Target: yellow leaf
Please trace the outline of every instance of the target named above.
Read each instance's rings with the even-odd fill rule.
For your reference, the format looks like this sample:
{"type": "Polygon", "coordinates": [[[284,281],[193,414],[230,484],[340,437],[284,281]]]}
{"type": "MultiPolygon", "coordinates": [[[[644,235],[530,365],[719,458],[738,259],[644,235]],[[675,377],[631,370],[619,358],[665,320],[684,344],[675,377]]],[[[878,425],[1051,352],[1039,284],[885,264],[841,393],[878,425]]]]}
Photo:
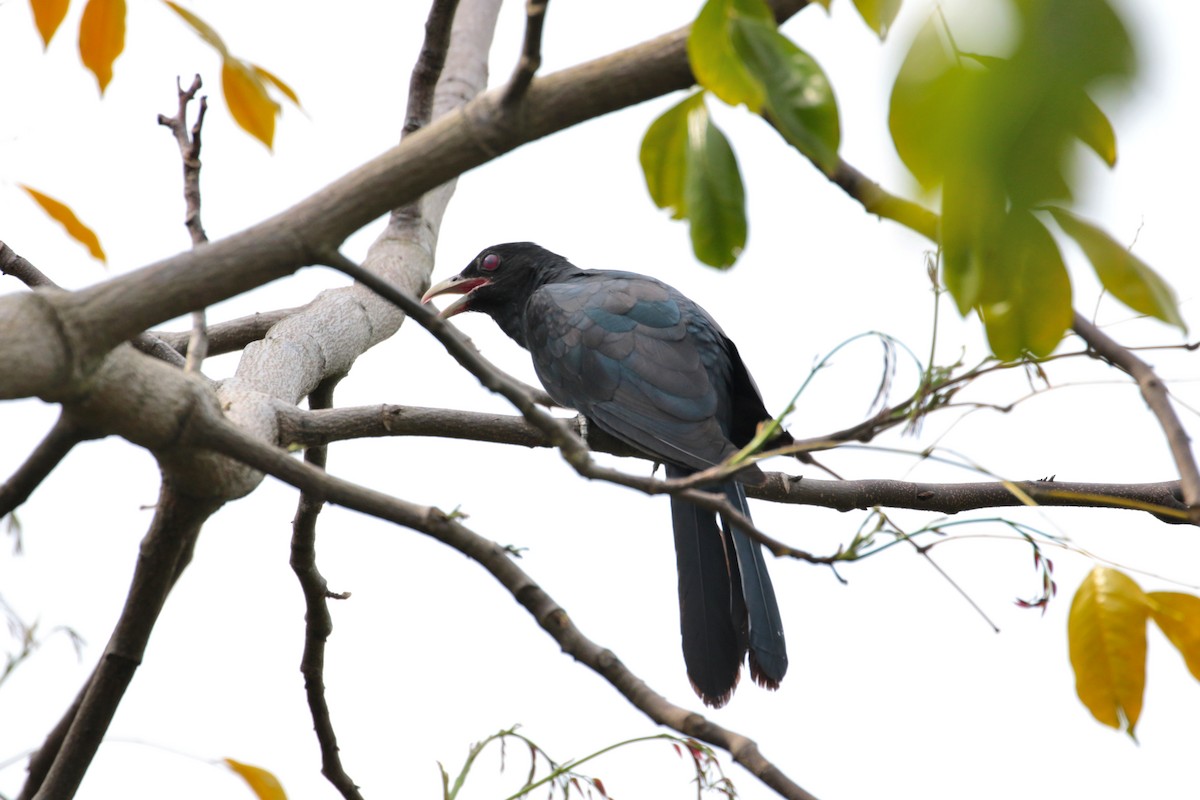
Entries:
{"type": "Polygon", "coordinates": [[[1200,597],[1182,593],[1168,592],[1153,592],[1149,594],[1153,618],[1168,639],[1182,654],[1189,670],[1194,677],[1200,680],[1200,597]]]}
{"type": "Polygon", "coordinates": [[[277,778],[270,772],[258,767],[242,763],[232,759],[227,758],[223,760],[227,766],[243,778],[259,800],[286,800],[286,794],[277,778]]]}
{"type": "Polygon", "coordinates": [[[69,0],[31,0],[31,6],[37,28],[44,42],[44,47],[48,48],[49,43],[57,29],[65,17],[69,4],[69,0]]]}
{"type": "Polygon", "coordinates": [[[1085,579],[1075,594],[1069,614],[1068,633],[1070,659],[1075,672],[1077,695],[1097,720],[1118,730],[1124,727],[1132,738],[1141,711],[1145,681],[1146,643],[1146,622],[1152,606],[1151,600],[1132,579],[1116,569],[1097,566],[1085,579]]]}
{"type": "Polygon", "coordinates": [[[183,8],[170,0],[164,0],[165,4],[189,24],[197,34],[221,54],[223,58],[228,58],[228,51],[222,39],[213,28],[193,13],[183,8]]]}
{"type": "Polygon", "coordinates": [[[92,256],[103,263],[107,263],[106,256],[94,231],[80,221],[72,210],[67,206],[59,201],[23,184],[18,184],[49,216],[61,224],[69,235],[87,248],[92,256]]]}
{"type": "Polygon", "coordinates": [[[247,132],[264,143],[268,148],[272,148],[275,118],[281,107],[268,96],[261,78],[255,71],[239,60],[232,58],[225,58],[222,68],[222,86],[226,101],[235,122],[247,132]]]}
{"type": "Polygon", "coordinates": [[[294,90],[280,78],[264,68],[254,64],[249,64],[250,68],[262,79],[272,84],[282,93],[295,105],[299,108],[300,104],[298,96],[294,90]]]}
{"type": "Polygon", "coordinates": [[[124,49],[126,6],[125,0],[88,0],[81,19],[79,34],[79,47],[83,64],[96,76],[102,95],[112,77],[112,65],[124,49]]]}

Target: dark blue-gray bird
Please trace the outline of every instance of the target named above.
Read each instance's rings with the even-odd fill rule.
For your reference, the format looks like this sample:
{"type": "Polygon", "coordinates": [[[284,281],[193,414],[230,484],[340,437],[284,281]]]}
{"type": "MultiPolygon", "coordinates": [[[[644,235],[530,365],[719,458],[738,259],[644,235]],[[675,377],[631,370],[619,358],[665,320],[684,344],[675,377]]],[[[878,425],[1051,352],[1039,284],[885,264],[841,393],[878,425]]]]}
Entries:
{"type": "MultiPolygon", "coordinates": [[[[709,314],[677,290],[656,279],[631,272],[579,269],[564,258],[530,242],[487,247],[459,274],[430,288],[422,302],[442,294],[463,294],[440,313],[445,318],[467,310],[489,314],[506,334],[531,353],[537,376],[554,402],[580,412],[593,425],[665,465],[668,477],[683,477],[721,462],[752,440],[759,424],[771,418],[735,346],[709,314]]],[[[753,680],[775,690],[788,668],[780,612],[759,542],[713,513],[672,495],[671,504],[677,559],[683,652],[690,682],[704,703],[717,708],[730,700],[747,654],[753,680]]],[[[762,482],[761,470],[752,464],[709,491],[722,491],[733,507],[750,517],[742,484],[762,482]]],[[[792,442],[790,435],[782,433],[767,445],[775,447],[792,442]]]]}

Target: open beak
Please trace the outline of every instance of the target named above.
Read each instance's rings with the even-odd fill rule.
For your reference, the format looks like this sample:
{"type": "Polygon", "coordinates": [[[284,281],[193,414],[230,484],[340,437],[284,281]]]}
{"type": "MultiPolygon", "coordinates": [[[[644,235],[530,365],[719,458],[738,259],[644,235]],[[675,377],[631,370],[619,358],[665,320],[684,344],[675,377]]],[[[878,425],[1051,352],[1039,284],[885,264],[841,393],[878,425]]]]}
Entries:
{"type": "Polygon", "coordinates": [[[424,294],[421,301],[424,305],[437,296],[447,294],[459,294],[464,295],[439,312],[439,317],[445,319],[461,312],[469,310],[472,291],[491,282],[488,278],[478,277],[464,277],[460,275],[456,275],[433,286],[424,294]]]}

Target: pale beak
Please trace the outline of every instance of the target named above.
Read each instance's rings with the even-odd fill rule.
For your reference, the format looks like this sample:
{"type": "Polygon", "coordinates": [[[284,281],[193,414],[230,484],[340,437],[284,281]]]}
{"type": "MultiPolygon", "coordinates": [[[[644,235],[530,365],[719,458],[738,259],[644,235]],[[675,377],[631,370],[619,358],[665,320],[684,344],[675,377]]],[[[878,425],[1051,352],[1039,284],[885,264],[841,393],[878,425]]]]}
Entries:
{"type": "Polygon", "coordinates": [[[461,275],[456,275],[433,286],[424,294],[421,300],[423,304],[428,303],[434,297],[445,294],[460,294],[464,295],[438,313],[440,318],[445,319],[461,312],[469,310],[471,293],[476,289],[491,282],[488,278],[476,277],[465,277],[461,275]]]}

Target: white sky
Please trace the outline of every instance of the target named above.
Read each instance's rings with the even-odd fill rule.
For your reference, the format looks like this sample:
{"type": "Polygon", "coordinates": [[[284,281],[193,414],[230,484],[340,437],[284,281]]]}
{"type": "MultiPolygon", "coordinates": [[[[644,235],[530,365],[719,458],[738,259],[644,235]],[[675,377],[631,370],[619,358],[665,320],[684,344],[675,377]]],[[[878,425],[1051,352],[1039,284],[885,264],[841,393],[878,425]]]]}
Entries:
{"type": "MultiPolygon", "coordinates": [[[[772,564],[793,660],[784,688],[772,695],[746,683],[714,720],[756,739],[767,756],[820,799],[894,798],[1194,797],[1200,693],[1177,655],[1153,632],[1140,745],[1094,722],[1075,697],[1064,637],[1071,592],[1094,563],[1082,554],[1051,551],[1062,595],[1043,617],[1012,605],[1039,588],[1027,546],[980,538],[933,549],[935,558],[1003,630],[997,636],[931,567],[905,547],[842,569],[844,587],[827,570],[789,561],[772,564]]],[[[237,53],[279,74],[299,92],[308,116],[285,110],[273,156],[233,127],[219,98],[217,58],[163,6],[133,4],[126,51],[103,103],[75,54],[76,7],[45,56],[23,3],[0,5],[0,238],[66,286],[85,286],[107,276],[14,188],[23,181],[67,202],[100,233],[116,274],[186,248],[175,144],[154,117],[175,110],[174,75],[201,72],[214,93],[204,140],[204,224],[216,239],[286,207],[395,142],[410,68],[423,33],[424,3],[247,3],[217,0],[195,7],[237,53]]],[[[443,226],[437,276],[455,273],[485,244],[531,238],[585,265],[651,272],[688,292],[712,312],[737,342],[771,409],[782,408],[818,356],[865,329],[888,331],[925,356],[931,321],[923,239],[865,215],[759,122],[738,111],[717,114],[740,157],[750,205],[750,245],[728,275],[697,266],[686,247],[686,229],[651,207],[636,164],[637,143],[649,122],[677,98],[667,97],[538,142],[464,177],[443,226]]],[[[332,589],[354,594],[335,606],[326,681],[347,769],[369,796],[437,797],[437,760],[457,769],[470,743],[515,722],[560,761],[657,730],[598,677],[571,662],[479,567],[422,536],[331,508],[322,517],[318,558],[332,589]]],[[[209,524],[79,797],[250,797],[236,777],[201,760],[232,757],[275,771],[292,798],[335,798],[322,776],[298,670],[303,602],[286,560],[296,493],[270,479],[251,498],[228,506],[209,524]]],[[[330,471],[409,500],[465,510],[479,533],[527,549],[522,564],[584,629],[674,702],[700,709],[683,676],[667,501],[578,480],[554,453],[448,441],[392,439],[336,445],[330,471]]],[[[26,555],[0,548],[0,593],[28,619],[77,628],[88,642],[81,663],[57,635],[0,690],[0,762],[40,744],[98,657],[118,612],[157,490],[155,463],[141,451],[115,439],[81,446],[21,511],[26,555]]],[[[1145,65],[1133,99],[1109,108],[1119,135],[1120,161],[1114,174],[1083,158],[1090,193],[1079,206],[1173,282],[1195,327],[1198,280],[1191,237],[1197,216],[1194,99],[1196,7],[1122,2],[1145,65]]],[[[1150,481],[1174,476],[1164,442],[1135,391],[1095,362],[1053,366],[1054,391],[1005,414],[933,417],[922,440],[887,438],[879,443],[916,450],[935,440],[1013,479],[1150,481]]],[[[908,186],[884,128],[889,84],[926,4],[909,1],[888,44],[881,46],[841,0],[831,16],[809,8],[784,29],[826,67],[841,101],[845,159],[895,191],[908,186]]],[[[1150,590],[1200,583],[1196,532],[1130,512],[1005,512],[1131,569],[1150,590]]],[[[419,327],[411,325],[364,357],[338,391],[339,405],[394,403],[508,411],[457,368],[419,327]]],[[[550,4],[545,45],[546,72],[612,51],[688,22],[699,3],[550,4]]],[[[790,426],[797,436],[817,436],[861,419],[877,382],[878,346],[863,342],[813,385],[790,426]]],[[[589,765],[616,797],[690,797],[688,767],[663,745],[643,745],[589,765]]],[[[865,514],[754,504],[755,519],[772,534],[819,553],[849,541],[865,514]]],[[[0,474],[8,475],[53,422],[55,409],[30,400],[0,406],[0,474]]],[[[975,481],[970,472],[857,450],[827,457],[846,476],[975,481]]],[[[313,269],[210,310],[211,320],[295,304],[344,279],[313,269]]],[[[494,362],[531,381],[529,359],[482,316],[466,314],[460,323],[494,362]]],[[[1097,318],[1126,343],[1179,343],[1180,336],[1101,299],[1097,318]]],[[[504,10],[492,58],[493,84],[506,80],[519,48],[524,10],[515,2],[504,10]]],[[[982,355],[978,325],[944,313],[939,338],[941,360],[982,355]]],[[[495,759],[483,759],[464,797],[505,796],[525,772],[518,749],[510,749],[510,772],[495,782],[495,759]]],[[[1097,309],[1097,286],[1070,248],[1077,308],[1097,309]]],[[[983,383],[971,398],[1006,403],[1026,393],[1022,379],[983,383]]],[[[1195,380],[1195,357],[1152,354],[1167,378],[1195,380]]],[[[726,766],[745,799],[771,796],[750,774],[726,766]]],[[[16,793],[24,774],[19,764],[0,770],[0,794],[16,793]]],[[[345,252],[361,259],[377,227],[350,240],[345,252]]],[[[211,376],[229,375],[236,361],[224,356],[207,365],[211,376]]],[[[957,3],[947,9],[963,40],[970,26],[957,3]]],[[[896,391],[911,391],[916,374],[904,364],[896,391]]],[[[931,518],[903,512],[895,517],[913,528],[931,518]]],[[[1194,382],[1175,387],[1196,406],[1194,382]]]]}

